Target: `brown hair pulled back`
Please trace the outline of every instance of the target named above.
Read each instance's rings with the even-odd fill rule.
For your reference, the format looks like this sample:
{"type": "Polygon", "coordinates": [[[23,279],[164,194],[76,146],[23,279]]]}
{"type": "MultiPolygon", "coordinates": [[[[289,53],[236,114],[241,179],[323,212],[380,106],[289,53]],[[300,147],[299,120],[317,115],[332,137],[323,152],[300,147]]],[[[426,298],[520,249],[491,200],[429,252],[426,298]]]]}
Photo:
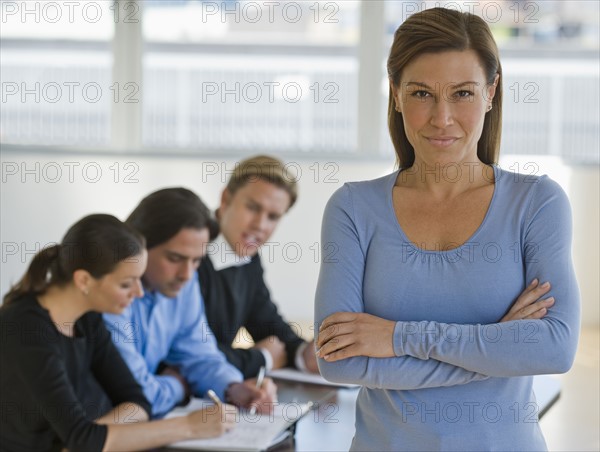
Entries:
{"type": "Polygon", "coordinates": [[[76,270],[82,269],[88,271],[94,278],[99,279],[114,270],[118,263],[126,259],[139,255],[145,247],[145,240],[137,231],[111,215],[103,214],[93,214],[83,218],[70,227],[60,243],[43,249],[35,255],[24,276],[10,290],[3,298],[5,304],[11,303],[25,294],[41,295],[51,286],[63,286],[71,282],[73,274],[76,270]]]}
{"type": "MultiPolygon", "coordinates": [[[[499,77],[495,95],[492,101],[492,110],[487,113],[485,117],[482,134],[478,142],[477,151],[478,158],[485,164],[497,163],[500,145],[502,109],[502,71],[497,47],[489,27],[483,19],[475,15],[444,8],[431,8],[412,15],[396,30],[387,65],[388,77],[395,87],[399,87],[403,70],[414,58],[427,53],[437,53],[447,51],[456,51],[473,50],[478,56],[488,84],[492,84],[497,73],[499,77]]],[[[403,169],[411,167],[415,158],[413,146],[409,142],[404,129],[402,113],[396,111],[392,91],[390,87],[388,109],[388,128],[396,153],[398,166],[403,169]]]]}

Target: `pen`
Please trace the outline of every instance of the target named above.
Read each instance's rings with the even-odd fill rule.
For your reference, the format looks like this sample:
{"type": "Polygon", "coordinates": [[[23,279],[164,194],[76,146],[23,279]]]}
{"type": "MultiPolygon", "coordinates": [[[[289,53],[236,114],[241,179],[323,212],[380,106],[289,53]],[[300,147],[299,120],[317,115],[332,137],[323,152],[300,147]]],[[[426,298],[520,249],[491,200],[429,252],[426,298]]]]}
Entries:
{"type": "Polygon", "coordinates": [[[210,388],[207,392],[208,397],[219,407],[222,405],[222,402],[215,392],[211,389],[210,388]]]}
{"type": "MultiPolygon", "coordinates": [[[[257,377],[256,386],[257,389],[261,389],[264,379],[266,373],[266,369],[265,366],[261,366],[257,377]]],[[[250,415],[255,415],[256,413],[256,405],[253,405],[250,410],[250,415]]]]}

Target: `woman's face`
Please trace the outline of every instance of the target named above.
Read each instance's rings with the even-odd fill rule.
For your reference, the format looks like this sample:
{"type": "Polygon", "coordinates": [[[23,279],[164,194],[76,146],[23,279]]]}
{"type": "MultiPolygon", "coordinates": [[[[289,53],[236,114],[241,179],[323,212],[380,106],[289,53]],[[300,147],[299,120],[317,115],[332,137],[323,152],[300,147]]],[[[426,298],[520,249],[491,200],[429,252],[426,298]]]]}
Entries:
{"type": "Polygon", "coordinates": [[[135,298],[143,296],[143,291],[141,283],[141,278],[147,265],[147,251],[145,250],[140,254],[126,259],[118,263],[114,270],[101,278],[92,280],[90,284],[87,297],[91,305],[92,310],[105,313],[120,314],[135,298]]]}
{"type": "Polygon", "coordinates": [[[479,162],[477,155],[477,143],[481,135],[487,107],[491,106],[498,78],[498,75],[493,85],[488,86],[484,72],[476,53],[472,50],[422,54],[404,68],[399,86],[391,86],[396,106],[402,114],[406,135],[415,150],[415,164],[431,166],[465,162],[479,162]]]}

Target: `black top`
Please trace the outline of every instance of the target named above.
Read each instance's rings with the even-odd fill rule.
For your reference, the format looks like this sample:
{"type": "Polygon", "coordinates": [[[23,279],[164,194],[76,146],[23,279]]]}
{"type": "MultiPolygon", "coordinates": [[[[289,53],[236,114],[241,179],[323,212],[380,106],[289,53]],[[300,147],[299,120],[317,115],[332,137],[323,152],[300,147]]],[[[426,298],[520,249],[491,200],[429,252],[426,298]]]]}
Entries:
{"type": "Polygon", "coordinates": [[[257,253],[248,264],[216,271],[209,257],[204,256],[198,271],[201,291],[205,304],[208,323],[216,338],[219,348],[226,356],[228,360],[242,372],[245,378],[251,378],[257,375],[261,366],[266,363],[260,350],[232,348],[232,344],[237,333],[242,326],[246,328],[256,343],[269,336],[276,336],[286,344],[287,358],[287,365],[294,367],[294,363],[296,351],[303,341],[281,316],[271,298],[265,283],[259,255],[257,253]]]}
{"type": "Polygon", "coordinates": [[[136,403],[150,414],[150,406],[146,400],[141,389],[113,344],[100,314],[88,312],[76,321],[74,338],[59,333],[48,313],[31,294],[0,308],[0,451],[43,451],[67,449],[75,451],[87,451],[102,450],[107,434],[107,427],[92,422],[117,405],[126,402],[136,403]]]}

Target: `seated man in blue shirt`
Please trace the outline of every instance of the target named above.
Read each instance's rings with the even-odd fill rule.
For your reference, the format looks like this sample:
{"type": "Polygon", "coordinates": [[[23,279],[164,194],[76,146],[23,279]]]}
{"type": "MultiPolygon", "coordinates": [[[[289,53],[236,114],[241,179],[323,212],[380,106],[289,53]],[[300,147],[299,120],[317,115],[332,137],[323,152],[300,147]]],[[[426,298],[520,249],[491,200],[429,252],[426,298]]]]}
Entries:
{"type": "Polygon", "coordinates": [[[201,297],[196,270],[206,251],[206,245],[218,234],[218,226],[199,197],[184,188],[169,188],[152,193],[142,200],[126,221],[145,236],[148,250],[148,264],[142,279],[145,293],[119,315],[105,315],[104,319],[115,343],[152,406],[152,417],[161,417],[178,404],[185,403],[191,395],[202,396],[211,388],[224,400],[240,407],[256,406],[259,411],[268,411],[276,397],[276,386],[267,378],[259,390],[253,380],[244,381],[241,373],[229,363],[219,350],[212,332],[208,326],[201,297]]]}

